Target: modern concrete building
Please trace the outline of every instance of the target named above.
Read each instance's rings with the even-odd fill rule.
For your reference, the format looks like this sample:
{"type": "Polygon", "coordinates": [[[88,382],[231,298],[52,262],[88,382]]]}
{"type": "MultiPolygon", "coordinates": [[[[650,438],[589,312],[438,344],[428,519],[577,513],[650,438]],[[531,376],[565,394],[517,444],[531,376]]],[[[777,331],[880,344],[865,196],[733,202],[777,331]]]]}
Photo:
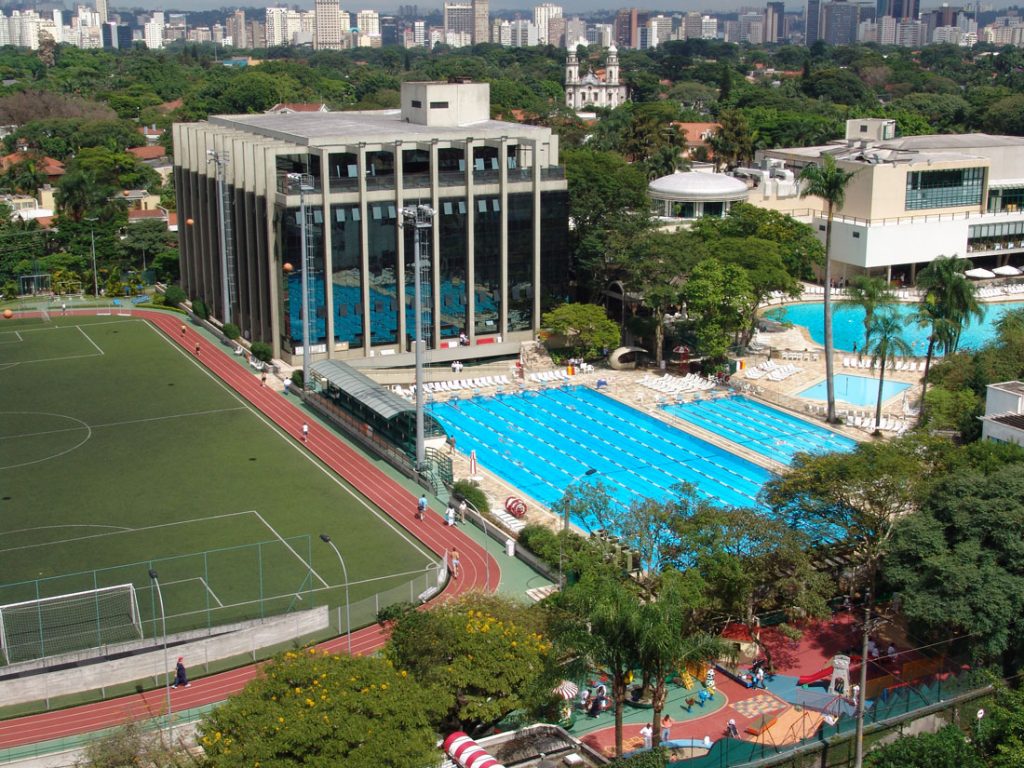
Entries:
{"type": "Polygon", "coordinates": [[[558,153],[558,138],[550,129],[490,120],[488,84],[408,81],[402,85],[401,108],[383,111],[212,116],[207,122],[174,125],[174,169],[179,212],[182,285],[188,296],[203,299],[217,319],[232,318],[247,339],[272,344],[275,356],[294,362],[304,353],[302,313],[302,238],[304,229],[310,262],[311,350],[313,357],[403,364],[417,323],[414,311],[414,226],[403,226],[403,208],[425,203],[435,212],[429,235],[429,269],[423,274],[424,308],[422,320],[429,349],[451,348],[460,359],[518,353],[520,341],[532,339],[540,328],[541,296],[566,297],[569,287],[567,188],[558,153]],[[304,201],[307,212],[305,228],[299,212],[304,201]]]}
{"type": "Polygon", "coordinates": [[[833,274],[838,278],[865,272],[912,281],[918,268],[940,255],[968,257],[977,267],[1021,266],[1024,261],[1024,137],[979,134],[910,136],[896,139],[894,120],[872,118],[848,120],[846,140],[822,146],[772,149],[759,152],[759,169],[748,169],[764,176],[751,190],[749,203],[790,213],[812,224],[824,238],[826,206],[821,199],[800,196],[800,184],[793,181],[803,168],[830,154],[841,168],[854,174],[847,188],[844,207],[835,214],[832,239],[833,274]]]}

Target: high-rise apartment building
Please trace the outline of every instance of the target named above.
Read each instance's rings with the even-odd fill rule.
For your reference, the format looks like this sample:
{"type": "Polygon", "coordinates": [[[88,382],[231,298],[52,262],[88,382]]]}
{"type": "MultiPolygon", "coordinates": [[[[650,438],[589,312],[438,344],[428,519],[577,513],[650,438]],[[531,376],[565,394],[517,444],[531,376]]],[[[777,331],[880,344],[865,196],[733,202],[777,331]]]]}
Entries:
{"type": "Polygon", "coordinates": [[[566,20],[565,39],[565,47],[571,49],[579,45],[588,45],[587,23],[582,19],[578,17],[574,17],[566,20]]]}
{"type": "Polygon", "coordinates": [[[534,23],[538,30],[538,35],[540,44],[549,44],[549,38],[548,23],[550,19],[563,17],[563,10],[561,6],[556,5],[549,3],[544,3],[534,7],[533,11],[534,19],[534,23]]]}
{"type": "Polygon", "coordinates": [[[143,31],[143,39],[147,48],[152,49],[159,49],[163,47],[164,41],[164,30],[165,26],[164,13],[158,11],[153,13],[149,22],[145,23],[143,31]]]}
{"type": "Polygon", "coordinates": [[[100,24],[106,24],[108,21],[108,5],[107,0],[95,0],[95,11],[98,17],[100,24]]]}
{"type": "Polygon", "coordinates": [[[775,2],[767,2],[765,13],[765,23],[764,42],[769,43],[777,43],[785,39],[784,29],[785,13],[785,5],[783,1],[775,2]]]}
{"type": "Polygon", "coordinates": [[[381,33],[379,12],[375,10],[359,10],[356,15],[356,27],[358,28],[360,35],[365,35],[371,37],[380,37],[381,33]]]}
{"type": "Polygon", "coordinates": [[[529,47],[539,45],[539,37],[537,28],[535,24],[529,20],[523,19],[517,19],[508,23],[509,47],[529,47]]]}
{"type": "Polygon", "coordinates": [[[343,48],[342,41],[348,30],[341,27],[341,10],[338,0],[315,0],[314,10],[315,14],[315,30],[313,46],[315,50],[339,50],[343,48]]]}
{"type": "Polygon", "coordinates": [[[822,4],[822,17],[823,38],[829,45],[850,45],[856,42],[857,28],[859,21],[858,6],[852,3],[839,0],[822,4]]]}
{"type": "Polygon", "coordinates": [[[248,48],[248,33],[244,9],[237,9],[226,20],[227,35],[231,38],[233,46],[239,48],[248,48]]]}
{"type": "Polygon", "coordinates": [[[673,21],[671,17],[665,16],[659,14],[648,19],[646,27],[650,30],[648,43],[651,48],[657,47],[672,39],[672,31],[673,21]]]}
{"type": "Polygon", "coordinates": [[[288,23],[289,9],[283,6],[271,7],[266,8],[265,23],[266,46],[270,47],[286,45],[289,41],[288,23]]]}
{"type": "Polygon", "coordinates": [[[555,17],[548,20],[548,43],[554,46],[561,47],[565,47],[565,32],[566,20],[562,17],[555,17]]]}
{"type": "Polygon", "coordinates": [[[490,31],[489,4],[488,0],[472,0],[474,26],[473,31],[473,43],[477,44],[490,42],[490,31]]]}
{"type": "Polygon", "coordinates": [[[821,4],[820,0],[807,0],[805,15],[805,28],[804,41],[807,46],[811,46],[821,38],[821,4]]]}
{"type": "Polygon", "coordinates": [[[445,2],[443,6],[443,21],[444,33],[446,40],[451,34],[468,35],[471,41],[475,28],[475,21],[472,4],[465,2],[445,2]]]}

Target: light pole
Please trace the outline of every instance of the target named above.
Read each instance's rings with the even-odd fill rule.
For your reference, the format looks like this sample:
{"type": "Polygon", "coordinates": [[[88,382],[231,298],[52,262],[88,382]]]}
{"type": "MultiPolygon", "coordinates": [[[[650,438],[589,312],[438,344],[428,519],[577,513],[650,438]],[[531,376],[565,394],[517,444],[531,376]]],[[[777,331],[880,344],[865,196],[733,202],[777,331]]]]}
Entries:
{"type": "Polygon", "coordinates": [[[334,551],[338,558],[342,568],[345,581],[346,626],[347,644],[347,649],[350,656],[352,652],[351,641],[351,626],[350,609],[349,586],[349,580],[346,567],[345,562],[338,548],[334,543],[328,534],[321,533],[320,538],[323,542],[329,545],[334,551]]]}
{"type": "Polygon", "coordinates": [[[415,407],[416,413],[415,460],[417,473],[421,471],[425,456],[424,432],[423,390],[422,271],[428,267],[430,260],[428,252],[429,240],[425,233],[433,226],[434,209],[421,204],[402,208],[401,214],[404,223],[413,225],[414,229],[414,314],[416,319],[414,333],[415,365],[415,407]]]}
{"type": "Polygon", "coordinates": [[[865,613],[862,640],[862,653],[857,702],[857,715],[855,745],[855,768],[862,768],[864,752],[864,724],[866,695],[867,667],[869,660],[869,647],[870,635],[872,631],[871,608],[871,600],[872,596],[870,590],[865,590],[865,613]]]}
{"type": "MultiPolygon", "coordinates": [[[[559,538],[560,547],[559,556],[559,589],[564,586],[563,562],[564,548],[564,543],[570,523],[570,506],[569,499],[566,499],[566,503],[563,510],[563,524],[561,534],[559,538]]],[[[589,468],[575,476],[566,487],[567,494],[573,486],[585,477],[593,476],[597,471],[595,468],[589,468]]]]}
{"type": "Polygon", "coordinates": [[[303,351],[303,390],[307,392],[310,388],[309,367],[311,351],[310,290],[311,255],[309,251],[307,239],[308,235],[307,228],[306,193],[315,190],[313,178],[310,174],[294,173],[288,173],[287,180],[298,190],[300,202],[301,251],[302,275],[303,351]]]}
{"type": "Polygon", "coordinates": [[[165,684],[167,712],[167,733],[168,749],[173,745],[172,707],[171,692],[171,680],[167,644],[166,616],[158,574],[155,569],[150,569],[148,573],[156,589],[161,616],[163,643],[163,657],[166,680],[165,684]]]}
{"type": "Polygon", "coordinates": [[[92,264],[94,275],[94,295],[97,300],[99,298],[98,287],[98,277],[95,246],[94,223],[99,219],[96,217],[87,217],[82,220],[90,222],[92,264]]]}

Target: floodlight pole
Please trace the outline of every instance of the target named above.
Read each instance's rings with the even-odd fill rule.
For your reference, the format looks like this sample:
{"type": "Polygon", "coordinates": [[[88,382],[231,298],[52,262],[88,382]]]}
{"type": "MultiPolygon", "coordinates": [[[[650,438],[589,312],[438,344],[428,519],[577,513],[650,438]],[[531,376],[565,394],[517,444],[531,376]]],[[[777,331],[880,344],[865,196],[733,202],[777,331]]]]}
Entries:
{"type": "Polygon", "coordinates": [[[308,245],[306,198],[306,193],[314,190],[313,178],[310,174],[296,173],[288,173],[287,178],[291,185],[298,190],[300,202],[302,284],[303,344],[303,391],[310,390],[309,368],[311,353],[310,289],[311,256],[308,245]]]}
{"type": "Polygon", "coordinates": [[[345,581],[346,624],[347,648],[349,655],[352,655],[351,638],[351,626],[350,609],[349,586],[349,580],[346,567],[345,562],[338,548],[334,543],[328,534],[321,533],[320,538],[323,542],[329,545],[334,551],[338,558],[342,568],[345,581]]]}
{"type": "Polygon", "coordinates": [[[94,295],[97,300],[99,298],[98,287],[98,277],[95,246],[94,224],[98,219],[95,217],[88,217],[83,220],[90,222],[91,246],[92,265],[94,276],[94,295]]]}
{"type": "Polygon", "coordinates": [[[150,569],[148,573],[156,589],[161,616],[163,641],[163,656],[165,671],[165,681],[167,712],[167,735],[168,749],[173,746],[172,704],[171,693],[171,681],[168,652],[167,641],[166,616],[158,574],[155,569],[150,569]]]}
{"type": "MultiPolygon", "coordinates": [[[[566,503],[563,513],[562,535],[560,536],[559,569],[559,587],[564,588],[563,561],[564,543],[566,532],[569,528],[570,522],[570,507],[566,503]]],[[[581,480],[586,477],[596,474],[597,470],[594,468],[588,468],[583,472],[575,476],[566,487],[567,492],[581,480]]]]}
{"type": "Polygon", "coordinates": [[[871,628],[871,591],[865,591],[865,612],[862,639],[862,653],[859,688],[857,699],[857,714],[855,744],[855,757],[854,768],[862,768],[864,752],[864,726],[866,695],[867,669],[871,628]]]}
{"type": "Polygon", "coordinates": [[[415,318],[414,339],[415,361],[415,409],[416,413],[415,456],[415,467],[417,474],[421,471],[425,458],[424,415],[423,406],[423,372],[422,295],[422,271],[431,263],[427,250],[429,246],[429,239],[424,233],[433,226],[434,210],[426,205],[405,206],[401,211],[403,222],[414,226],[414,312],[415,318]]]}

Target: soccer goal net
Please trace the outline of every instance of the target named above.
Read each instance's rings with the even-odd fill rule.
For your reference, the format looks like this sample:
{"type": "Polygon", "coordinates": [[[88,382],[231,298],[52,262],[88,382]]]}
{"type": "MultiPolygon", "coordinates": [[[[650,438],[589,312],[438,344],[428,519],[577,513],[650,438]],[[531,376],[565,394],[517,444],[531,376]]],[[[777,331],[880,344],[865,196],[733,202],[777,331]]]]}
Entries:
{"type": "Polygon", "coordinates": [[[0,646],[7,663],[30,660],[68,652],[101,647],[109,644],[142,638],[142,631],[135,589],[131,583],[109,587],[15,603],[0,606],[0,646]]]}

